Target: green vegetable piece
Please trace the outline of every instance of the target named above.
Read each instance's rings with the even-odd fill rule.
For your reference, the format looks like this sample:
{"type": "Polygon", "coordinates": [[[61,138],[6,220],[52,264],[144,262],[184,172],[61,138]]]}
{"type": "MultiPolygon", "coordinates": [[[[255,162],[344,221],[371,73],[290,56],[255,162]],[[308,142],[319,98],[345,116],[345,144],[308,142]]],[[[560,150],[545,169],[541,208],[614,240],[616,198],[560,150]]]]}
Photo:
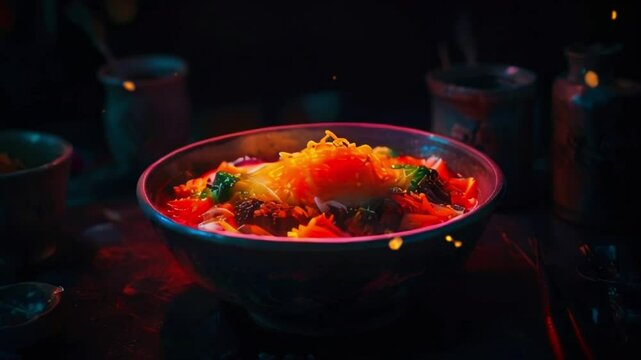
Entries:
{"type": "MultiPolygon", "coordinates": [[[[238,176],[222,171],[216,172],[216,175],[213,184],[207,186],[215,203],[222,203],[229,200],[232,195],[232,189],[235,184],[238,180],[238,176]]],[[[205,193],[206,191],[202,192],[205,193]]]]}
{"type": "Polygon", "coordinates": [[[424,193],[430,201],[441,204],[451,204],[451,199],[449,193],[445,189],[444,185],[440,179],[437,171],[433,169],[423,166],[419,166],[404,164],[396,164],[391,167],[394,169],[402,169],[405,177],[410,179],[407,191],[410,192],[424,193]]]}
{"type": "Polygon", "coordinates": [[[206,187],[203,191],[202,190],[198,196],[199,199],[213,198],[213,192],[211,188],[210,187],[206,187]]]}
{"type": "Polygon", "coordinates": [[[435,176],[438,177],[438,173],[436,170],[428,168],[424,166],[419,166],[404,164],[396,164],[392,165],[393,169],[403,169],[403,176],[407,178],[408,177],[410,178],[410,182],[407,191],[413,192],[419,190],[419,185],[424,178],[433,179],[435,176]]]}

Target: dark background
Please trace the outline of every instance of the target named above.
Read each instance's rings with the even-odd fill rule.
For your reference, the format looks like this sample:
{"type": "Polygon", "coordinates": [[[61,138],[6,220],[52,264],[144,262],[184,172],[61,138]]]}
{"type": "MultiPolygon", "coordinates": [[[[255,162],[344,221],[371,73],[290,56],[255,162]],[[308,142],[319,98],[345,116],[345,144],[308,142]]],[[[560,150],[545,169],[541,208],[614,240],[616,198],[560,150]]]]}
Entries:
{"type": "MultiPolygon", "coordinates": [[[[191,68],[188,81],[195,119],[210,118],[220,122],[219,132],[271,124],[320,120],[388,122],[424,128],[429,126],[429,96],[424,79],[427,71],[440,66],[437,45],[445,42],[452,63],[465,61],[457,40],[456,30],[461,18],[467,18],[478,52],[479,61],[515,64],[532,70],[538,74],[543,123],[547,121],[549,90],[554,77],[566,70],[563,47],[577,41],[616,41],[624,44],[624,58],[617,68],[618,75],[636,79],[640,77],[637,35],[640,17],[638,1],[540,1],[474,0],[424,1],[419,0],[381,1],[301,1],[297,2],[190,0],[88,0],[80,2],[90,9],[96,26],[117,57],[151,53],[171,53],[184,57],[191,68]],[[319,92],[330,96],[321,98],[340,108],[338,113],[314,116],[300,110],[300,100],[305,96],[319,92]],[[210,114],[221,114],[240,120],[229,122],[210,114]],[[612,8],[618,11],[617,21],[610,20],[612,8]]],[[[0,128],[14,127],[47,130],[67,135],[71,128],[82,129],[88,144],[103,142],[101,115],[104,94],[96,75],[97,68],[105,62],[86,34],[66,16],[68,0],[0,0],[0,128]]],[[[194,137],[214,135],[201,132],[194,137]]]]}
{"type": "MultiPolygon", "coordinates": [[[[383,122],[429,129],[430,105],[425,79],[426,72],[441,66],[437,45],[446,44],[452,64],[465,61],[456,32],[466,18],[477,48],[479,61],[509,64],[525,67],[538,74],[539,124],[536,128],[540,145],[548,142],[550,131],[550,91],[554,78],[566,70],[563,47],[575,42],[621,42],[625,53],[615,70],[619,76],[641,80],[639,41],[641,17],[640,1],[466,0],[427,1],[423,0],[348,1],[326,0],[287,2],[248,0],[78,0],[93,13],[93,24],[117,57],[166,52],[184,57],[190,66],[188,81],[195,125],[193,139],[259,126],[308,121],[360,121],[383,122]],[[322,109],[315,112],[305,108],[306,99],[315,99],[322,109]],[[611,10],[617,9],[618,19],[611,21],[611,10]],[[322,111],[325,106],[338,111],[322,111]]],[[[105,61],[86,33],[65,15],[73,0],[0,0],[0,129],[19,128],[48,131],[65,137],[74,144],[73,174],[88,174],[109,161],[102,124],[104,91],[95,74],[105,61]]],[[[141,298],[120,294],[135,272],[154,271],[146,260],[167,266],[169,255],[152,256],[140,239],[159,240],[140,231],[152,232],[143,216],[131,220],[136,204],[119,207],[94,202],[95,198],[110,197],[121,192],[132,198],[134,185],[109,181],[83,181],[79,175],[67,198],[68,205],[91,203],[93,207],[71,209],[74,228],[87,229],[89,224],[121,221],[104,218],[113,213],[128,220],[94,233],[97,246],[125,249],[124,264],[114,265],[103,251],[105,268],[94,270],[73,287],[79,293],[109,293],[97,308],[92,297],[82,300],[70,327],[89,354],[113,355],[124,349],[132,356],[154,349],[160,337],[140,329],[138,322],[150,321],[158,327],[165,315],[154,288],[141,298]],[[124,298],[125,311],[112,306],[124,298]],[[103,318],[94,314],[108,308],[103,318]],[[126,310],[137,316],[123,317],[126,310]],[[102,282],[108,286],[94,290],[102,282]]],[[[476,305],[467,302],[455,312],[468,324],[474,315],[516,337],[517,343],[482,324],[478,331],[486,353],[497,348],[519,349],[526,340],[535,358],[545,340],[526,336],[516,324],[535,313],[527,304],[539,295],[527,288],[535,283],[522,278],[524,272],[513,271],[507,257],[516,253],[498,243],[499,235],[490,232],[491,246],[481,247],[479,258],[491,259],[497,273],[503,272],[517,280],[514,284],[491,280],[471,282],[476,305]],[[499,304],[504,313],[481,311],[489,304],[499,304]],[[501,284],[500,291],[487,291],[484,284],[501,284]],[[515,317],[506,311],[519,310],[515,317]]],[[[580,236],[560,231],[559,273],[568,279],[574,275],[568,254],[575,254],[580,236]]],[[[519,222],[499,218],[497,224],[522,236],[523,244],[533,233],[550,231],[546,226],[519,227],[519,222]]],[[[521,323],[533,327],[532,334],[543,334],[539,320],[521,323]]],[[[590,232],[591,237],[607,243],[602,233],[590,232]]],[[[458,346],[457,351],[475,351],[479,348],[458,346]]],[[[171,273],[161,268],[155,272],[171,277],[171,273]]],[[[52,278],[66,274],[55,270],[52,278]]],[[[84,272],[72,270],[73,278],[84,272]]],[[[97,179],[105,173],[95,171],[97,179]]]]}

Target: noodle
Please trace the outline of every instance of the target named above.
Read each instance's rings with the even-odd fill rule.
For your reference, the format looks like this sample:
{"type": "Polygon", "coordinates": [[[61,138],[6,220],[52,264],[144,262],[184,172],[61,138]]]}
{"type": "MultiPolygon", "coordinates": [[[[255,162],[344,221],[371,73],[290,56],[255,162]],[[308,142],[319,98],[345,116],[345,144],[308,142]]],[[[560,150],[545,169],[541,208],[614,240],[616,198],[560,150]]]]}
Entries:
{"type": "Polygon", "coordinates": [[[286,236],[299,238],[318,237],[340,237],[388,233],[448,221],[474,208],[478,201],[477,181],[472,177],[451,176],[444,159],[433,156],[425,159],[406,155],[396,156],[390,148],[364,144],[358,145],[328,130],[318,142],[311,140],[298,152],[280,152],[276,162],[264,162],[244,156],[233,162],[222,162],[217,168],[173,188],[176,198],[167,203],[166,213],[176,221],[210,231],[230,231],[265,235],[286,236]],[[217,210],[210,209],[225,206],[217,210]]]}

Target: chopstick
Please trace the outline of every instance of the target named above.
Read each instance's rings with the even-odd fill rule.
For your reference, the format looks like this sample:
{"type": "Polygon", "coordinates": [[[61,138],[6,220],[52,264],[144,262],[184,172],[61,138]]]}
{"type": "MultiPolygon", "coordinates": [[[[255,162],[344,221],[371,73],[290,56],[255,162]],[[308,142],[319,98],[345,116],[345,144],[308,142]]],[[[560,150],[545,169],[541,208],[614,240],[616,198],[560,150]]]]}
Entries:
{"type": "Polygon", "coordinates": [[[551,311],[551,300],[553,296],[559,304],[560,302],[560,308],[564,310],[571,326],[575,337],[579,345],[580,350],[586,359],[590,360],[594,360],[594,355],[587,342],[572,310],[567,304],[567,302],[562,294],[554,287],[552,293],[550,290],[550,284],[554,284],[552,278],[550,277],[544,262],[541,249],[541,242],[536,237],[532,237],[531,239],[535,246],[535,252],[538,274],[542,285],[542,289],[546,298],[548,307],[551,311]]]}
{"type": "Polygon", "coordinates": [[[593,360],[594,356],[583,334],[574,314],[559,291],[550,290],[550,284],[552,280],[547,271],[543,259],[540,241],[535,237],[527,238],[534,251],[534,259],[531,258],[523,248],[509,237],[505,231],[501,231],[501,239],[525,261],[529,266],[535,270],[541,294],[541,298],[544,316],[547,335],[555,359],[562,360],[566,358],[554,320],[552,306],[552,299],[557,299],[555,301],[564,312],[567,317],[582,354],[587,360],[593,360]]]}
{"type": "Polygon", "coordinates": [[[500,234],[502,241],[507,245],[519,255],[522,257],[522,258],[532,269],[537,270],[537,265],[527,253],[515,242],[510,239],[505,231],[501,231],[500,234]]]}
{"type": "Polygon", "coordinates": [[[558,333],[554,322],[552,310],[551,299],[548,280],[544,269],[544,265],[542,260],[542,256],[540,256],[540,246],[537,240],[529,240],[535,244],[534,248],[536,265],[535,268],[538,282],[541,293],[541,298],[545,322],[546,330],[548,337],[555,359],[560,360],[565,359],[564,353],[558,333]]]}

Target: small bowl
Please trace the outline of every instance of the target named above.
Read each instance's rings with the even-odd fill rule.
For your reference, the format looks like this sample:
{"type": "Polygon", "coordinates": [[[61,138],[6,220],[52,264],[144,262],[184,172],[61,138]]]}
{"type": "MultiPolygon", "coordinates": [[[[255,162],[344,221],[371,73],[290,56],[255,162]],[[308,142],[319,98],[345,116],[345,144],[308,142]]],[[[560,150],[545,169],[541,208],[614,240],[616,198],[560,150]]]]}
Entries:
{"type": "Polygon", "coordinates": [[[316,123],[310,124],[264,128],[207,139],[176,150],[157,161],[144,171],[138,182],[137,195],[142,209],[164,236],[179,262],[187,269],[198,275],[204,284],[212,287],[219,298],[244,308],[259,325],[276,331],[308,335],[328,335],[356,333],[384,326],[401,316],[409,307],[440,291],[438,282],[461,270],[503,192],[504,184],[502,172],[490,158],[471,147],[448,138],[419,130],[388,125],[360,123],[316,123]],[[244,155],[270,160],[276,159],[279,151],[296,151],[305,147],[308,140],[320,138],[326,129],[359,144],[388,146],[403,153],[424,157],[431,155],[442,156],[453,171],[477,178],[480,192],[478,207],[446,223],[397,233],[345,238],[313,238],[296,241],[282,237],[249,235],[226,232],[207,232],[179,224],[162,213],[163,202],[171,195],[172,186],[210,169],[224,160],[232,160],[244,155]]]}
{"type": "Polygon", "coordinates": [[[0,349],[18,349],[29,345],[52,335],[59,329],[60,325],[58,308],[62,299],[63,288],[46,283],[34,282],[25,282],[0,287],[0,349]]]}
{"type": "Polygon", "coordinates": [[[18,264],[23,265],[36,264],[45,260],[55,253],[55,246],[49,242],[58,226],[65,210],[66,192],[70,169],[72,146],[60,137],[46,133],[21,130],[0,131],[0,153],[8,154],[9,158],[18,160],[24,165],[24,169],[0,174],[0,231],[3,235],[0,241],[0,257],[10,252],[17,259],[26,259],[27,264],[18,264]]]}

